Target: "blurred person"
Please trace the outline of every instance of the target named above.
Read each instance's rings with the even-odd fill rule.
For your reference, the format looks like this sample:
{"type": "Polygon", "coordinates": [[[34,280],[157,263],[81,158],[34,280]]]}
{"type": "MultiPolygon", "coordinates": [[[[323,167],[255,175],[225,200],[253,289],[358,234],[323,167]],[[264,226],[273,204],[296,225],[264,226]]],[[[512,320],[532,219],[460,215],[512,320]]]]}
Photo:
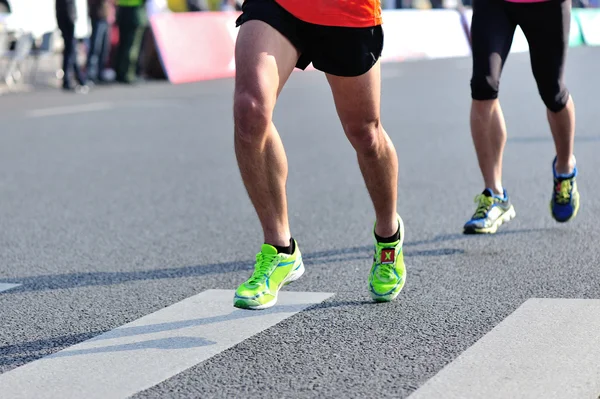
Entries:
{"type": "Polygon", "coordinates": [[[0,14],[7,14],[11,12],[10,5],[8,2],[8,0],[0,0],[0,14]]]}
{"type": "Polygon", "coordinates": [[[397,211],[398,161],[396,151],[380,120],[380,58],[383,47],[382,17],[380,0],[363,0],[345,3],[327,0],[246,0],[236,25],[241,26],[235,48],[236,74],[234,96],[234,147],[242,180],[262,226],[264,241],[256,258],[255,269],[249,279],[237,288],[233,301],[235,307],[247,309],[264,309],[274,305],[281,287],[299,278],[305,272],[299,246],[291,233],[288,218],[286,188],[288,168],[285,150],[272,118],[277,98],[294,68],[304,69],[312,62],[313,66],[326,74],[340,121],[347,138],[355,150],[366,187],[374,206],[375,224],[372,231],[374,240],[374,256],[367,284],[372,298],[379,302],[393,301],[405,284],[405,268],[402,249],[404,237],[403,223],[397,211]]]}
{"type": "Polygon", "coordinates": [[[117,23],[119,31],[119,42],[116,57],[116,79],[118,82],[130,84],[138,81],[137,69],[144,32],[148,22],[145,6],[145,0],[117,0],[117,23]]]}
{"type": "Polygon", "coordinates": [[[166,0],[147,0],[145,4],[146,12],[149,20],[152,16],[171,12],[169,8],[168,1],[166,0]]]}
{"type": "Polygon", "coordinates": [[[528,41],[531,65],[540,97],[545,105],[548,122],[554,140],[556,155],[551,165],[553,184],[550,202],[551,216],[558,222],[567,222],[576,216],[579,208],[579,194],[576,181],[578,171],[573,151],[575,130],[575,108],[573,100],[565,84],[564,73],[570,33],[571,5],[570,0],[474,0],[471,31],[472,43],[473,70],[470,84],[472,100],[470,119],[472,136],[485,187],[484,191],[476,197],[477,208],[471,219],[464,226],[464,233],[495,233],[500,225],[514,218],[517,215],[502,181],[502,158],[507,135],[504,117],[498,99],[500,76],[510,50],[516,26],[520,26],[528,41]]]}
{"type": "Polygon", "coordinates": [[[208,11],[203,8],[203,4],[202,0],[186,0],[186,5],[188,13],[189,12],[197,12],[208,11]]]}
{"type": "MultiPolygon", "coordinates": [[[[159,58],[155,40],[150,25],[145,29],[144,38],[142,46],[142,50],[140,54],[138,68],[138,74],[144,79],[159,79],[164,80],[166,77],[159,58]]],[[[148,0],[146,3],[146,11],[149,21],[153,16],[170,12],[167,0],[148,0]]]]}
{"type": "Polygon", "coordinates": [[[236,0],[222,0],[221,7],[221,11],[241,11],[242,7],[241,8],[241,3],[236,0]]]}
{"type": "Polygon", "coordinates": [[[79,64],[77,52],[77,41],[75,37],[75,24],[77,20],[76,0],[56,0],[55,6],[57,22],[63,38],[64,43],[63,56],[63,78],[62,89],[69,91],[74,90],[81,93],[86,93],[89,89],[86,83],[86,79],[79,64]],[[71,73],[74,72],[78,85],[73,86],[71,73]]]}
{"type": "Polygon", "coordinates": [[[108,19],[111,5],[109,0],[88,0],[88,11],[92,26],[92,33],[90,39],[90,46],[89,48],[86,67],[88,79],[96,83],[103,83],[104,80],[102,72],[107,64],[110,50],[110,27],[108,19]]]}

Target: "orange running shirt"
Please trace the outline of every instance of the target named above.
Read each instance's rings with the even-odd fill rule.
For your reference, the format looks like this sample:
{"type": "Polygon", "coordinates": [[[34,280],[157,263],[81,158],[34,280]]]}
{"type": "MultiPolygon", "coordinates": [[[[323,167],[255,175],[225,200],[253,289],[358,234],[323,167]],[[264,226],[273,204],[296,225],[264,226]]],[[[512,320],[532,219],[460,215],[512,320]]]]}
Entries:
{"type": "Polygon", "coordinates": [[[370,27],[382,24],[381,0],[274,0],[281,6],[297,18],[303,21],[314,24],[328,26],[357,27],[370,27]]]}

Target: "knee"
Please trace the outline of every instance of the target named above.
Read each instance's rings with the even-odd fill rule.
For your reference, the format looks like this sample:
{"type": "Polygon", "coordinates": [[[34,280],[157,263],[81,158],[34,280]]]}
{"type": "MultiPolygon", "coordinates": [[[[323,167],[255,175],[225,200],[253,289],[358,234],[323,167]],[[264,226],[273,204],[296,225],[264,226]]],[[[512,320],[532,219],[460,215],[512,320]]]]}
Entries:
{"type": "Polygon", "coordinates": [[[548,110],[554,113],[557,113],[563,110],[566,106],[568,102],[570,95],[569,91],[563,84],[559,82],[558,84],[543,86],[545,87],[540,87],[539,93],[544,103],[548,110]]]}
{"type": "Polygon", "coordinates": [[[493,100],[498,98],[499,88],[499,78],[492,75],[486,75],[474,74],[471,80],[470,87],[471,85],[471,93],[472,99],[482,101],[489,100],[493,100]]]}
{"type": "Polygon", "coordinates": [[[235,92],[234,101],[234,116],[235,134],[236,138],[246,143],[259,143],[263,141],[266,134],[268,125],[271,119],[271,112],[263,100],[257,95],[249,91],[235,92]]]}
{"type": "Polygon", "coordinates": [[[350,142],[356,151],[358,153],[364,156],[376,156],[379,152],[382,143],[383,135],[381,134],[382,128],[379,119],[375,119],[358,122],[350,123],[344,125],[344,130],[350,142]]]}

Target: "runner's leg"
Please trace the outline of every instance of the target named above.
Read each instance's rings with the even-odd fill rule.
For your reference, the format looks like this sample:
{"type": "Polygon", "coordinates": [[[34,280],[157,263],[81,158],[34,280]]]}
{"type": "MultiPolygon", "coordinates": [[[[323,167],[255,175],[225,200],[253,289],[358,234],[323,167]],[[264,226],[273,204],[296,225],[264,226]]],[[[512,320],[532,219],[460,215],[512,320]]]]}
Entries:
{"type": "Polygon", "coordinates": [[[299,55],[295,47],[279,32],[264,22],[252,19],[241,26],[235,50],[236,68],[235,91],[234,97],[235,151],[239,167],[244,184],[263,228],[265,242],[273,245],[286,247],[290,245],[290,231],[288,223],[286,192],[286,182],[288,170],[286,155],[279,135],[272,121],[272,116],[277,97],[295,66],[299,55]]]}
{"type": "Polygon", "coordinates": [[[472,40],[473,68],[471,84],[472,105],[470,115],[471,133],[485,187],[484,191],[476,197],[477,207],[471,218],[463,227],[465,233],[495,233],[500,225],[514,217],[514,211],[507,194],[502,185],[502,158],[507,135],[504,117],[498,99],[500,79],[504,65],[509,53],[516,25],[507,11],[505,0],[474,0],[471,32],[472,40]]]}
{"type": "Polygon", "coordinates": [[[393,236],[398,230],[397,205],[398,161],[395,147],[381,124],[380,115],[380,95],[381,91],[380,74],[380,64],[379,62],[364,74],[356,77],[342,77],[328,74],[327,78],[331,87],[337,111],[345,133],[348,139],[356,151],[358,162],[375,209],[376,219],[375,233],[381,237],[393,236]]]}
{"type": "Polygon", "coordinates": [[[553,172],[553,187],[550,205],[552,217],[559,222],[567,222],[577,215],[579,208],[579,194],[576,181],[577,169],[574,153],[575,117],[575,106],[564,81],[564,73],[570,33],[571,11],[571,0],[560,0],[528,5],[523,9],[520,22],[529,43],[532,70],[536,80],[539,93],[547,109],[547,116],[554,140],[556,153],[552,166],[553,172]]]}

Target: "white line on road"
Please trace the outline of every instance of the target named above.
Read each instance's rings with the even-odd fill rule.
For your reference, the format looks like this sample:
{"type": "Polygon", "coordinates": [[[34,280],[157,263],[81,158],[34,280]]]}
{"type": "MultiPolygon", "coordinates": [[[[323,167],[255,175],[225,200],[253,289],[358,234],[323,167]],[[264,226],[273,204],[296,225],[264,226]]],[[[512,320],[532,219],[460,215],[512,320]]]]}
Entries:
{"type": "Polygon", "coordinates": [[[16,287],[20,286],[21,284],[2,283],[1,283],[0,284],[0,292],[9,290],[16,287]]]}
{"type": "Polygon", "coordinates": [[[149,388],[215,355],[272,326],[314,304],[320,303],[333,295],[329,293],[295,292],[280,292],[278,304],[271,309],[259,311],[246,311],[233,308],[233,291],[221,290],[208,290],[94,338],[0,375],[0,391],[3,397],[14,399],[25,398],[61,399],[78,398],[94,399],[125,398],[149,388]]]}
{"type": "Polygon", "coordinates": [[[600,300],[568,299],[530,299],[409,397],[410,399],[457,398],[463,399],[478,398],[494,399],[499,398],[542,398],[546,399],[587,398],[594,399],[600,396],[600,300]]]}
{"type": "Polygon", "coordinates": [[[44,108],[32,110],[27,113],[27,116],[31,118],[36,118],[49,116],[53,116],[64,115],[88,112],[101,111],[110,109],[114,108],[112,104],[107,102],[97,102],[95,103],[85,104],[65,106],[48,108],[44,108]]]}

